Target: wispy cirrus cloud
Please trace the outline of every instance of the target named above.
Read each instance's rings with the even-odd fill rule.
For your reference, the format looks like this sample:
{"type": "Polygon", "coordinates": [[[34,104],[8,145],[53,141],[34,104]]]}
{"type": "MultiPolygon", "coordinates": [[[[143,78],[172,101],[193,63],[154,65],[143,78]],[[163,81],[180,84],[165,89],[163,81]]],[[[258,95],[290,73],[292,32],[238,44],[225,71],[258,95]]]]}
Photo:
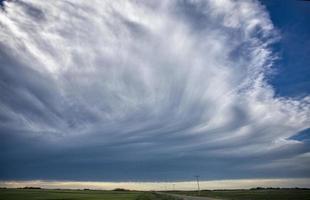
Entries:
{"type": "Polygon", "coordinates": [[[0,45],[1,95],[0,100],[1,118],[1,179],[39,179],[100,180],[187,180],[197,173],[208,179],[263,177],[305,177],[310,170],[307,166],[309,147],[305,142],[289,139],[300,131],[309,128],[310,116],[309,95],[301,99],[275,97],[273,87],[267,83],[268,74],[272,71],[272,63],[276,56],[270,46],[281,37],[274,28],[264,7],[255,1],[149,1],[145,2],[127,1],[100,2],[54,1],[25,0],[5,3],[5,12],[0,12],[0,45]],[[297,169],[285,163],[297,157],[302,167],[297,169]],[[268,163],[276,163],[271,168],[268,163]]]}

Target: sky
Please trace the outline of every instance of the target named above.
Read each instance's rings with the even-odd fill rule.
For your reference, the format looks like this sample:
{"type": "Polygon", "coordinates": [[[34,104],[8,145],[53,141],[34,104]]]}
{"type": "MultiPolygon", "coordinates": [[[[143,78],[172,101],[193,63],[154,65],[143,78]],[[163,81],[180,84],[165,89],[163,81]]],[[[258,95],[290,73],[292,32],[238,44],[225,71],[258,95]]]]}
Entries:
{"type": "Polygon", "coordinates": [[[272,182],[274,187],[284,181],[289,186],[303,185],[310,177],[310,62],[308,56],[310,52],[310,28],[306,21],[310,16],[310,3],[305,1],[206,0],[120,1],[73,1],[12,0],[0,2],[0,185],[37,184],[53,186],[54,183],[83,183],[101,184],[110,183],[146,183],[151,189],[156,182],[173,182],[186,183],[193,180],[196,174],[209,187],[217,181],[225,188],[250,186],[253,181],[263,185],[272,182]]]}

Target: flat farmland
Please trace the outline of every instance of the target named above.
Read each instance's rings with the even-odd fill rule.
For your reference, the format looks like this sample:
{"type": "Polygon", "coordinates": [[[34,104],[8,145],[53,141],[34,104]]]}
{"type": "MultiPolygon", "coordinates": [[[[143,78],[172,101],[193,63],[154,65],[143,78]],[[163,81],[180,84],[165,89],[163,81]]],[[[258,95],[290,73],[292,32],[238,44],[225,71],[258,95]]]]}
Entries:
{"type": "Polygon", "coordinates": [[[155,193],[153,192],[127,191],[114,191],[92,190],[64,190],[42,189],[0,189],[0,200],[179,200],[179,198],[173,197],[169,195],[155,193]]]}
{"type": "MultiPolygon", "coordinates": [[[[217,199],[230,200],[310,200],[310,189],[263,189],[259,190],[205,190],[201,191],[200,196],[201,197],[208,197],[217,199]]],[[[198,192],[196,191],[175,191],[171,192],[171,193],[183,195],[194,196],[198,196],[198,192]]]]}
{"type": "Polygon", "coordinates": [[[137,199],[141,192],[121,191],[122,192],[114,191],[109,191],[87,190],[56,190],[34,189],[0,189],[0,200],[133,200],[137,199]]]}

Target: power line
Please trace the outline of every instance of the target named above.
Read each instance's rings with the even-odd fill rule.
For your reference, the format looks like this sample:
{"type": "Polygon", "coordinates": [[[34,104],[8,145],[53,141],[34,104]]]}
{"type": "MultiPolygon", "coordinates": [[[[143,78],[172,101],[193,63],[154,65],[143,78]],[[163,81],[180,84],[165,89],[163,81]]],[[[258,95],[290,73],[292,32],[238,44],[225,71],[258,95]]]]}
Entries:
{"type": "Polygon", "coordinates": [[[199,180],[199,176],[198,175],[194,176],[196,177],[198,192],[199,197],[200,195],[200,189],[199,180]]]}

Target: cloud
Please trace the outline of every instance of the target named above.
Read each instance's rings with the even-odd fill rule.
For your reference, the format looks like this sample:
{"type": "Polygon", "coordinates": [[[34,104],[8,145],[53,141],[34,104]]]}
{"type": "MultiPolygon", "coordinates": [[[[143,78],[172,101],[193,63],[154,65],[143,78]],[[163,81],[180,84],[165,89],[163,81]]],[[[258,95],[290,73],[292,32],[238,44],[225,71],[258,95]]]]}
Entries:
{"type": "MultiPolygon", "coordinates": [[[[117,188],[124,188],[134,190],[170,190],[174,189],[179,190],[197,190],[197,181],[175,182],[95,182],[85,181],[81,182],[75,181],[0,181],[0,186],[10,188],[34,187],[38,187],[52,189],[66,188],[67,189],[85,189],[110,190],[117,188]]],[[[229,180],[207,181],[200,181],[200,188],[203,189],[248,189],[258,187],[278,187],[287,188],[292,187],[306,188],[310,187],[308,178],[302,178],[296,179],[249,179],[229,180]]]]}
{"type": "Polygon", "coordinates": [[[0,65],[1,75],[0,120],[1,144],[0,179],[55,179],[78,180],[186,180],[199,173],[206,179],[272,177],[305,177],[309,170],[303,155],[308,155],[309,146],[306,142],[289,139],[294,135],[310,126],[310,97],[299,98],[275,97],[273,87],[267,83],[268,75],[273,71],[272,64],[277,57],[270,46],[281,37],[272,24],[264,7],[255,1],[164,1],[160,2],[114,1],[105,2],[99,1],[53,1],[25,0],[5,3],[5,12],[0,12],[0,65]],[[296,158],[301,162],[297,170],[281,162],[296,158]],[[259,167],[275,162],[273,170],[259,167]]]}

